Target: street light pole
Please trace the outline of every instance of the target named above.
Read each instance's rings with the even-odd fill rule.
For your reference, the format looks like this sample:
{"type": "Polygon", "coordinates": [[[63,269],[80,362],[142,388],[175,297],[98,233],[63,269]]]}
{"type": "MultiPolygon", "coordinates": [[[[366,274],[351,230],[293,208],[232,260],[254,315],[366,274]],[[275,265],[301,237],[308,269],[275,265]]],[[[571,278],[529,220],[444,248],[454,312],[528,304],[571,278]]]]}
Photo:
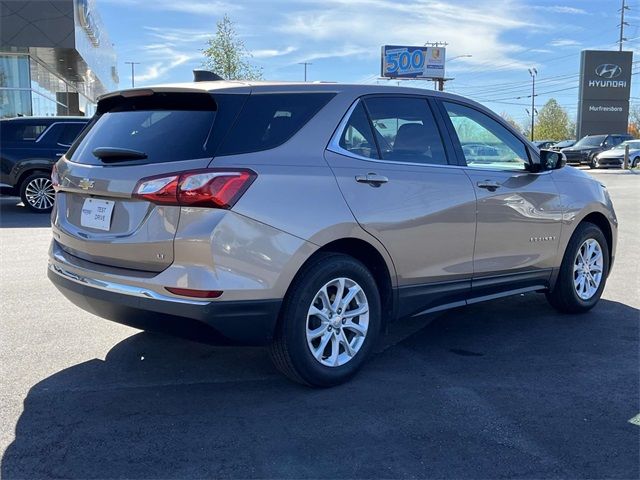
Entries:
{"type": "Polygon", "coordinates": [[[534,133],[535,111],[535,79],[538,71],[534,68],[528,70],[532,78],[532,84],[531,107],[531,141],[535,140],[534,139],[534,133]]]}
{"type": "Polygon", "coordinates": [[[310,62],[300,62],[298,63],[304,66],[304,82],[307,82],[307,66],[313,64],[310,62]]]}
{"type": "Polygon", "coordinates": [[[128,64],[132,65],[131,66],[131,86],[132,88],[135,87],[135,65],[139,65],[141,63],[139,62],[130,62],[128,61],[123,63],[128,64]]]}

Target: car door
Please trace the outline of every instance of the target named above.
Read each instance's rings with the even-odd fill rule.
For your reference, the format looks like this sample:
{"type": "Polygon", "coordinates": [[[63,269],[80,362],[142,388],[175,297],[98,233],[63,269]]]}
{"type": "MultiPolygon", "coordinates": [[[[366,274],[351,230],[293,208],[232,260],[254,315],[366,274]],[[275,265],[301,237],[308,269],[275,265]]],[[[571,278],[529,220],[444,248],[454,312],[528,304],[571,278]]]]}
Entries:
{"type": "Polygon", "coordinates": [[[374,96],[360,99],[352,106],[339,127],[325,155],[346,200],[359,224],[385,246],[393,260],[398,277],[401,316],[422,312],[443,304],[462,304],[470,290],[475,223],[475,196],[472,185],[462,169],[449,163],[455,159],[451,145],[445,142],[426,97],[398,96],[374,96]]]}
{"type": "Polygon", "coordinates": [[[534,153],[521,140],[496,118],[472,106],[452,101],[442,102],[443,112],[449,120],[458,153],[466,163],[465,171],[471,180],[477,196],[477,226],[473,266],[474,274],[472,293],[474,297],[518,289],[547,286],[553,267],[557,267],[556,262],[561,226],[562,213],[559,193],[553,181],[553,171],[532,173],[530,167],[534,153]]]}

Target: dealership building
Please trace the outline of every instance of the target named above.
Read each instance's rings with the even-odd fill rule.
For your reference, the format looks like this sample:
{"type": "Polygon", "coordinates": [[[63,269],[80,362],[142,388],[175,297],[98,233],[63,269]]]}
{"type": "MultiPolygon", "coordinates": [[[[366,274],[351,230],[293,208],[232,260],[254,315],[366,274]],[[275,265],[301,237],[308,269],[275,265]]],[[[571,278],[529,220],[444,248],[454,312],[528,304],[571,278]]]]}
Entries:
{"type": "Polygon", "coordinates": [[[115,52],[92,0],[42,0],[30,1],[0,0],[0,118],[20,116],[93,115],[98,95],[117,89],[118,84],[117,61],[115,52]]]}

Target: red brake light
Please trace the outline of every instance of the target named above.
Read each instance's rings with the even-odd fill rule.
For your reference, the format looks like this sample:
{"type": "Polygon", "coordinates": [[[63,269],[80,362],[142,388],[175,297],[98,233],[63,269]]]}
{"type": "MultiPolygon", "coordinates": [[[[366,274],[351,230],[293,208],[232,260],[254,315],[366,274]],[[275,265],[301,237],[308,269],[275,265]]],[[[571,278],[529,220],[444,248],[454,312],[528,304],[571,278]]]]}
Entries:
{"type": "Polygon", "coordinates": [[[256,177],[255,172],[248,170],[238,170],[206,169],[145,178],[139,181],[134,190],[133,196],[158,204],[220,208],[230,209],[251,184],[256,177]]]}

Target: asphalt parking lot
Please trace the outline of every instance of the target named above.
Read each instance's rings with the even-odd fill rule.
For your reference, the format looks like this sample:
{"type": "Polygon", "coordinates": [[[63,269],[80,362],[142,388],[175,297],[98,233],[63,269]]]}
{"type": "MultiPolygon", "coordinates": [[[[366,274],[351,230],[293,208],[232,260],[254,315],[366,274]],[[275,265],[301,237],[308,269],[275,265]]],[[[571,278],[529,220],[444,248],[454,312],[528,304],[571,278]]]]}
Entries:
{"type": "Polygon", "coordinates": [[[543,295],[530,294],[467,307],[415,322],[396,325],[361,374],[348,384],[328,390],[312,390],[290,383],[274,370],[264,349],[213,347],[145,333],[91,316],[66,301],[46,279],[46,257],[49,240],[48,217],[28,214],[15,198],[0,198],[1,329],[0,334],[0,449],[2,478],[196,478],[209,477],[260,478],[374,478],[409,477],[486,478],[509,477],[540,478],[638,478],[640,426],[629,421],[640,412],[639,359],[640,287],[640,174],[609,169],[592,173],[608,186],[620,220],[618,255],[602,301],[592,312],[581,316],[559,315],[548,306],[543,295]]]}

